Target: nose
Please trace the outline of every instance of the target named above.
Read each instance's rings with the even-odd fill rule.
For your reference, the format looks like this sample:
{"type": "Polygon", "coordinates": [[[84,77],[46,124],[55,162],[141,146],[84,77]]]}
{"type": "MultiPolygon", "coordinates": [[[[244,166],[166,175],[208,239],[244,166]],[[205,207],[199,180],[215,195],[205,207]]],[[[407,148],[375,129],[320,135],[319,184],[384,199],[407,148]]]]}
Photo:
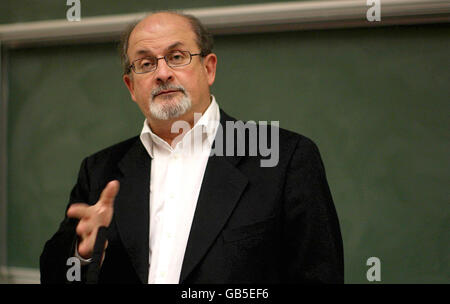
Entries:
{"type": "Polygon", "coordinates": [[[159,58],[157,68],[155,71],[155,75],[157,83],[165,83],[169,81],[173,80],[174,75],[173,73],[173,69],[169,67],[167,63],[164,59],[165,58],[159,58]]]}

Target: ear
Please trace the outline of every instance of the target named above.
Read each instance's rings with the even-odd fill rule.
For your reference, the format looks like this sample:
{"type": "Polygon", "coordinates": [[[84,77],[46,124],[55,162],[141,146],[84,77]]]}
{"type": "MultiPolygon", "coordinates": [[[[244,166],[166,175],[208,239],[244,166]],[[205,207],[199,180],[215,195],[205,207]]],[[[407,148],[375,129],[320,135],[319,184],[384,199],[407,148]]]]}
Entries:
{"type": "Polygon", "coordinates": [[[214,53],[209,53],[204,59],[204,65],[206,72],[208,83],[209,87],[210,86],[214,83],[216,73],[217,57],[214,53]]]}
{"type": "Polygon", "coordinates": [[[123,80],[129,91],[131,96],[132,100],[136,102],[136,100],[134,92],[134,85],[133,81],[132,76],[128,75],[130,74],[127,74],[123,75],[123,80]]]}

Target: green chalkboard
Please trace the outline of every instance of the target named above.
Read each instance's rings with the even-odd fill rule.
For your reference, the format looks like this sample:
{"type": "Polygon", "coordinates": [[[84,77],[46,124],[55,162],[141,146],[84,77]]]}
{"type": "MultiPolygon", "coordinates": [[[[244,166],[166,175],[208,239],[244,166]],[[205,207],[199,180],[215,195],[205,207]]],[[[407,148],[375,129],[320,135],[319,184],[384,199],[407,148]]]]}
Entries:
{"type": "MultiPolygon", "coordinates": [[[[438,25],[276,33],[216,37],[216,52],[219,58],[218,71],[213,91],[220,106],[235,117],[248,120],[280,121],[280,126],[311,137],[319,145],[340,220],[344,240],[346,283],[366,283],[367,259],[374,256],[381,260],[381,283],[448,283],[450,271],[448,232],[450,224],[448,207],[449,191],[449,90],[450,71],[448,62],[450,25],[438,25]]],[[[144,119],[131,99],[121,79],[121,71],[115,44],[76,45],[11,50],[9,54],[8,167],[8,260],[9,266],[38,267],[38,258],[45,242],[56,230],[61,219],[82,158],[102,148],[139,133],[144,119]]]]}

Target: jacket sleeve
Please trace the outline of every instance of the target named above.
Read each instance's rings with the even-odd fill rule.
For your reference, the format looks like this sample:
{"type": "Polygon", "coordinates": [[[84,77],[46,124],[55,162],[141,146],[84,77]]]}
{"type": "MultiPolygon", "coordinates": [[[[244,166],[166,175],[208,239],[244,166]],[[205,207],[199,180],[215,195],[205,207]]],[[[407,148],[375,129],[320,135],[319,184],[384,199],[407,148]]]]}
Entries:
{"type": "Polygon", "coordinates": [[[305,137],[301,137],[298,142],[289,164],[287,171],[284,195],[284,212],[285,220],[283,230],[286,258],[284,262],[284,277],[288,283],[344,283],[344,267],[343,244],[337,214],[326,178],[325,171],[318,148],[312,141],[305,137]]]}
{"type": "MultiPolygon", "coordinates": [[[[74,256],[75,245],[77,238],[76,231],[77,219],[68,218],[65,213],[64,219],[61,223],[57,232],[53,235],[51,239],[47,241],[40,257],[41,284],[56,283],[71,283],[66,279],[66,274],[72,264],[66,265],[68,258],[74,256]]],[[[87,169],[87,159],[83,159],[76,184],[72,190],[70,196],[69,203],[66,209],[66,213],[70,205],[74,203],[81,202],[88,203],[89,185],[89,181],[87,169]]],[[[81,275],[85,272],[81,269],[81,275]]]]}

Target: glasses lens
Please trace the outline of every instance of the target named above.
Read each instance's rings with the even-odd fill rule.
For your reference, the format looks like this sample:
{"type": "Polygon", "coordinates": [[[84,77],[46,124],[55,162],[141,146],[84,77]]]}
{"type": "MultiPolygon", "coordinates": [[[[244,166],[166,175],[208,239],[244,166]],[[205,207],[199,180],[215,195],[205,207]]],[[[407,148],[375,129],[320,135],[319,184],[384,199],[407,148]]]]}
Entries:
{"type": "Polygon", "coordinates": [[[173,51],[166,55],[166,58],[169,66],[174,67],[185,65],[189,64],[190,60],[190,56],[189,52],[183,51],[173,51]]]}
{"type": "Polygon", "coordinates": [[[153,71],[156,67],[157,63],[157,59],[154,57],[147,57],[136,61],[134,64],[135,70],[138,73],[144,73],[153,71]]]}

